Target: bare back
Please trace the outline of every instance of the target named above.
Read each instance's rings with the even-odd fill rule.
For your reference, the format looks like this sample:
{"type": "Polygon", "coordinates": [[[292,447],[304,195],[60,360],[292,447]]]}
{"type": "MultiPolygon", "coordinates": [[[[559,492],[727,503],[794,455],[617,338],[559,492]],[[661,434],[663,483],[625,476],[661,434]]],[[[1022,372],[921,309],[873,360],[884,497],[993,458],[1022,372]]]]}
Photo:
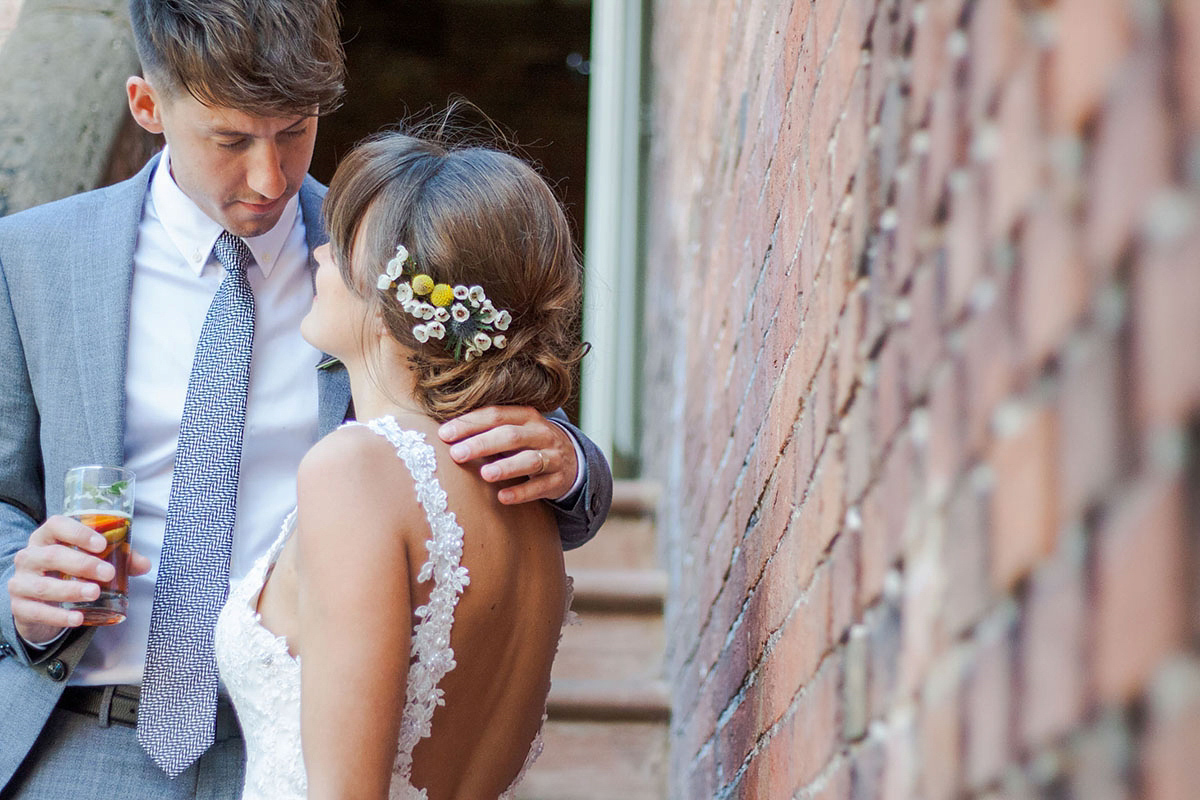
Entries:
{"type": "MultiPolygon", "coordinates": [[[[433,714],[431,733],[412,750],[412,785],[426,789],[430,799],[498,797],[517,776],[541,727],[551,668],[562,624],[567,594],[561,547],[553,517],[542,504],[501,505],[496,498],[497,487],[480,479],[476,465],[456,465],[436,435],[436,423],[422,416],[396,416],[400,426],[423,434],[437,456],[436,478],[463,533],[461,563],[470,578],[453,612],[450,642],[456,664],[439,682],[445,701],[433,714]]],[[[338,550],[363,549],[377,575],[406,576],[407,597],[400,596],[398,581],[392,587],[396,602],[387,604],[379,593],[363,592],[361,601],[344,606],[342,616],[356,623],[338,626],[334,643],[303,612],[314,591],[313,558],[302,556],[307,500],[302,466],[299,536],[285,546],[258,603],[264,627],[287,638],[291,652],[308,667],[313,660],[328,660],[331,647],[351,657],[356,653],[385,669],[397,650],[409,646],[418,608],[428,604],[433,581],[418,581],[418,574],[429,557],[430,527],[417,501],[412,477],[387,440],[359,428],[336,432],[324,450],[337,450],[328,463],[312,465],[325,474],[324,485],[342,483],[362,496],[347,501],[347,508],[375,502],[369,519],[349,520],[338,550]],[[352,477],[336,467],[339,460],[365,469],[352,477]],[[388,607],[406,605],[408,614],[388,616],[388,607]]],[[[359,745],[376,748],[405,700],[405,683],[395,674],[329,687],[338,671],[313,666],[311,672],[331,676],[316,684],[305,677],[305,702],[324,691],[355,694],[354,701],[379,712],[381,726],[359,745]]],[[[325,573],[338,570],[332,558],[322,558],[319,581],[327,583],[325,573]]],[[[309,738],[327,735],[323,727],[311,736],[305,727],[305,758],[311,762],[309,738]]],[[[409,665],[406,657],[396,663],[398,673],[409,665]]],[[[324,462],[326,453],[316,453],[315,461],[324,462]]],[[[364,764],[380,763],[378,759],[362,758],[364,764]]]]}

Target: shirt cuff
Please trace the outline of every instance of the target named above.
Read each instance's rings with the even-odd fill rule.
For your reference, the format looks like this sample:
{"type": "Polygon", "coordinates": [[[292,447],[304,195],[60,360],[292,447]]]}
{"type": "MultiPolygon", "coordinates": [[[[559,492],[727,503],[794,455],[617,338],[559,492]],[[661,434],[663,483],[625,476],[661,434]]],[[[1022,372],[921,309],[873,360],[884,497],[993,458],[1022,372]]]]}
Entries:
{"type": "Polygon", "coordinates": [[[42,652],[58,642],[69,632],[70,628],[65,628],[58,634],[47,641],[39,642],[33,642],[26,640],[22,636],[21,638],[27,649],[37,652],[42,652]]]}
{"type": "Polygon", "coordinates": [[[574,482],[568,491],[552,502],[558,505],[574,505],[569,500],[573,501],[576,495],[586,480],[587,474],[587,466],[582,449],[575,437],[567,427],[554,419],[548,420],[559,426],[568,436],[575,450],[577,473],[574,482]]]}

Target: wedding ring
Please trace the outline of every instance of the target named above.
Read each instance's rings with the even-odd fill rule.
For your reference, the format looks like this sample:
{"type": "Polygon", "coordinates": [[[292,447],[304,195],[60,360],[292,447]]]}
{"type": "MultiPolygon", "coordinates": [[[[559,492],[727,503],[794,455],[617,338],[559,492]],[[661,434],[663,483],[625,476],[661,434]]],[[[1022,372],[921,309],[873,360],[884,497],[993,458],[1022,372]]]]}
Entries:
{"type": "Polygon", "coordinates": [[[545,456],[541,450],[536,450],[535,452],[539,459],[539,467],[532,475],[540,475],[545,471],[547,464],[545,456]]]}

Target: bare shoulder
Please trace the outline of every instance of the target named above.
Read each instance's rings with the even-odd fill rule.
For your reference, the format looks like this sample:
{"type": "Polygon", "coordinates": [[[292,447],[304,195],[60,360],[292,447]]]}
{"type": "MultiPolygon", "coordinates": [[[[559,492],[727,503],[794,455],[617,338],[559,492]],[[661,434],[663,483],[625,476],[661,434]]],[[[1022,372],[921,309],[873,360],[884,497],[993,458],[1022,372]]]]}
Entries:
{"type": "Polygon", "coordinates": [[[397,532],[423,523],[423,516],[414,513],[414,489],[411,475],[397,456],[394,448],[388,440],[362,426],[349,426],[331,432],[312,447],[302,460],[298,472],[298,501],[301,535],[314,530],[326,532],[333,527],[342,543],[348,535],[363,544],[376,537],[395,539],[397,532]]]}

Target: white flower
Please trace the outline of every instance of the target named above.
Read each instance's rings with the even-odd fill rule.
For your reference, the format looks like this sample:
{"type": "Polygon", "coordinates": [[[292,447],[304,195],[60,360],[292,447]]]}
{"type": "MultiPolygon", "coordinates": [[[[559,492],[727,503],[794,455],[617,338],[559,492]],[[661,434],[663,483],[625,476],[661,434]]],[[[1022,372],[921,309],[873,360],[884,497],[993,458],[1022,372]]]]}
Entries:
{"type": "Polygon", "coordinates": [[[464,300],[468,299],[469,291],[465,285],[456,285],[453,290],[454,297],[459,300],[464,300]]]}
{"type": "Polygon", "coordinates": [[[396,293],[397,300],[404,304],[413,299],[413,293],[411,285],[409,282],[402,282],[397,286],[396,293]]]}
{"type": "Polygon", "coordinates": [[[403,301],[403,311],[419,318],[418,309],[421,304],[416,300],[411,298],[403,301]]]}
{"type": "Polygon", "coordinates": [[[436,307],[434,314],[434,319],[441,323],[442,323],[450,319],[450,313],[445,307],[436,307]]]}
{"type": "Polygon", "coordinates": [[[409,257],[409,252],[403,244],[398,244],[396,250],[395,258],[401,262],[406,261],[409,257]]]}
{"type": "Polygon", "coordinates": [[[495,307],[490,299],[484,298],[481,307],[485,310],[491,311],[495,312],[495,307]]]}
{"type": "Polygon", "coordinates": [[[471,303],[474,307],[478,307],[487,299],[483,289],[481,286],[476,285],[469,288],[468,297],[471,303]]]}
{"type": "Polygon", "coordinates": [[[473,345],[481,351],[486,351],[492,344],[491,336],[484,332],[477,332],[473,338],[473,345]]]}
{"type": "Polygon", "coordinates": [[[498,349],[503,349],[506,347],[507,343],[506,337],[502,334],[497,334],[492,337],[493,345],[498,349]]]}
{"type": "Polygon", "coordinates": [[[470,313],[466,306],[456,302],[451,308],[451,312],[453,319],[457,322],[464,322],[468,320],[470,316],[470,313]]]}
{"type": "Polygon", "coordinates": [[[388,274],[384,273],[385,274],[380,274],[377,280],[377,288],[380,290],[386,290],[390,288],[393,280],[388,274]]]}
{"type": "Polygon", "coordinates": [[[508,329],[512,319],[511,314],[506,310],[502,310],[497,314],[495,322],[495,327],[499,330],[503,331],[508,329]]]}
{"type": "Polygon", "coordinates": [[[480,313],[480,321],[485,324],[489,324],[493,322],[497,315],[494,308],[489,308],[487,304],[485,304],[480,313]]]}
{"type": "Polygon", "coordinates": [[[446,330],[441,321],[432,321],[425,325],[429,338],[437,339],[440,340],[444,338],[446,330]]]}
{"type": "Polygon", "coordinates": [[[435,307],[428,303],[421,302],[419,306],[419,311],[418,318],[426,320],[432,320],[434,316],[435,307]]]}
{"type": "Polygon", "coordinates": [[[426,325],[415,325],[412,330],[414,336],[418,341],[423,343],[429,341],[430,333],[426,325]]]}

